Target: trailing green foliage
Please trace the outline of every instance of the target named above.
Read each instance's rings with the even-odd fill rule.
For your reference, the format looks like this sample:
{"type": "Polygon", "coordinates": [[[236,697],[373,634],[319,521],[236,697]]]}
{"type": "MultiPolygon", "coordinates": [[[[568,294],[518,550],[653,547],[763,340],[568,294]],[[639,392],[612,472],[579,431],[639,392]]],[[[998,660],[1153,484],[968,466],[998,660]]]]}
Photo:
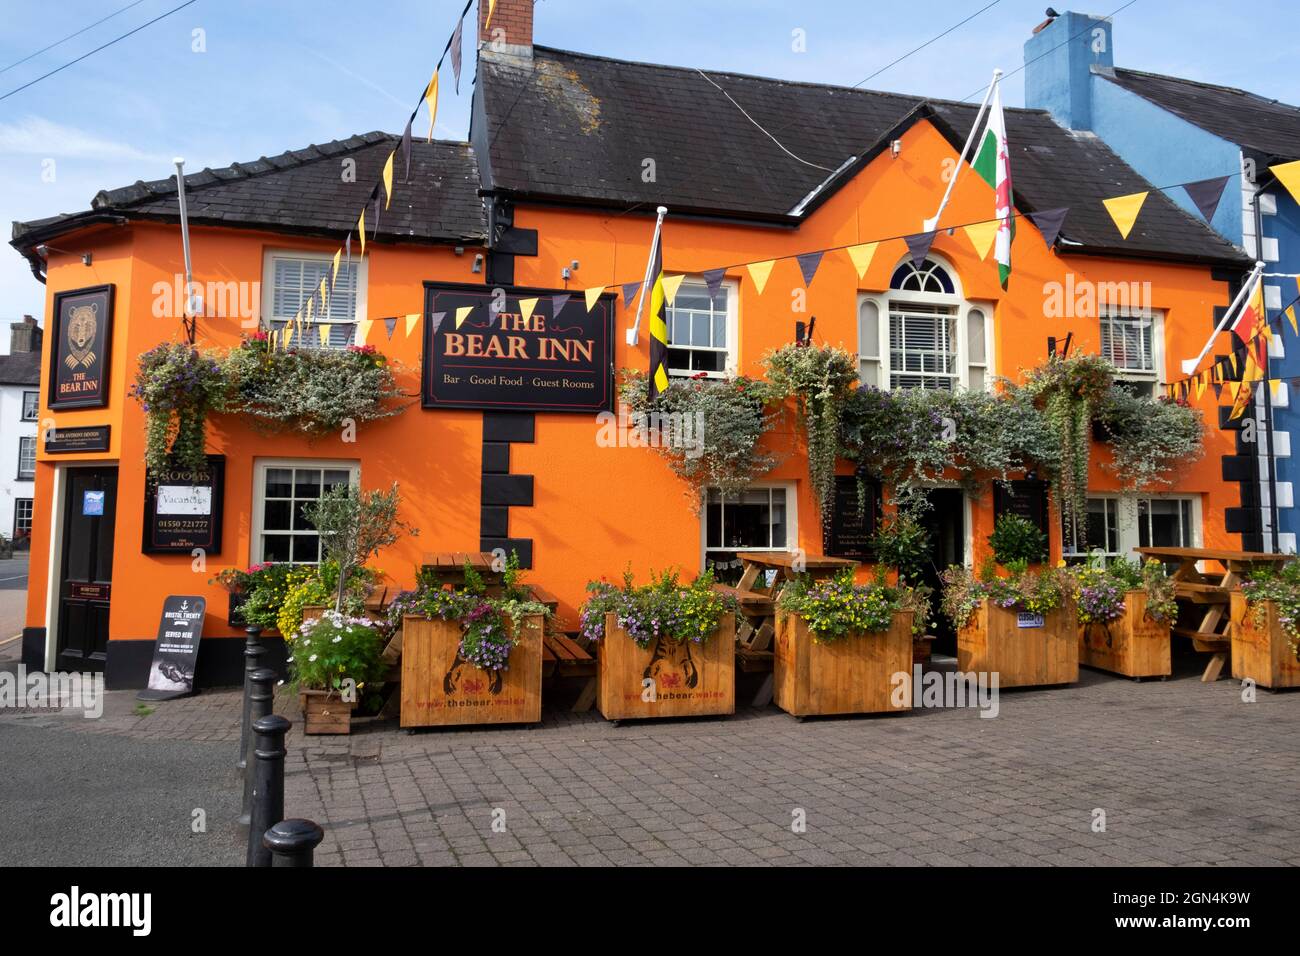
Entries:
{"type": "Polygon", "coordinates": [[[155,474],[162,473],[171,462],[183,469],[201,471],[207,468],[205,436],[207,414],[224,410],[229,398],[228,380],[216,353],[202,352],[187,343],[168,342],[159,345],[142,354],[130,393],[141,405],[146,416],[146,439],[145,462],[147,469],[155,474]]]}
{"type": "Polygon", "coordinates": [[[792,344],[768,352],[764,359],[768,380],[778,397],[795,399],[800,422],[806,433],[811,486],[820,509],[823,524],[830,523],[835,489],[835,466],[840,447],[841,420],[844,408],[858,379],[857,359],[854,354],[838,348],[803,344],[792,344]]]}
{"type": "MultiPolygon", "coordinates": [[[[624,369],[620,394],[632,411],[628,437],[629,444],[652,444],[679,477],[689,484],[692,501],[703,502],[703,489],[717,486],[726,496],[739,492],[774,467],[777,458],[759,449],[761,438],[772,428],[773,420],[767,409],[772,389],[762,381],[741,377],[722,380],[703,378],[671,378],[668,387],[651,401],[648,396],[648,383],[644,373],[624,369]]],[[[603,440],[612,444],[616,436],[610,435],[603,440]]]]}
{"type": "Polygon", "coordinates": [[[1140,397],[1125,389],[1117,386],[1111,388],[1098,411],[1098,417],[1115,458],[1108,467],[1129,489],[1140,490],[1171,483],[1171,474],[1175,468],[1186,468],[1202,456],[1204,425],[1201,413],[1181,399],[1140,397]]]}

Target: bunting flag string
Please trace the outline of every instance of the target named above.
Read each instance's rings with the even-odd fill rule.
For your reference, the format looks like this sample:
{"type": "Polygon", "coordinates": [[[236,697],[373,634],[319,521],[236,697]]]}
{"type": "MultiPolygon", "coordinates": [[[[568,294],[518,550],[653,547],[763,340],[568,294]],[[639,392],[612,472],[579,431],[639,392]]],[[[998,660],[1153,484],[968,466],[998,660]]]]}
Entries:
{"type": "MultiPolygon", "coordinates": [[[[405,168],[403,182],[409,182],[412,156],[411,127],[421,108],[427,108],[430,116],[429,141],[433,138],[438,105],[439,72],[450,54],[458,94],[463,62],[463,24],[476,0],[466,0],[434,68],[432,76],[408,118],[400,141],[389,153],[382,167],[380,182],[376,182],[358,214],[356,230],[361,242],[360,255],[365,257],[367,205],[374,202],[372,239],[378,235],[381,187],[383,191],[383,209],[390,209],[393,196],[393,172],[398,149],[404,150],[405,168]]],[[[321,286],[313,291],[285,327],[284,333],[278,337],[286,348],[290,342],[288,332],[312,326],[315,316],[327,314],[328,299],[339,276],[340,251],[346,250],[347,262],[351,265],[351,232],[340,250],[334,254],[332,267],[321,286]]],[[[489,0],[485,29],[490,22],[495,6],[495,0],[489,0]]],[[[273,344],[278,336],[270,335],[273,344]]]]}

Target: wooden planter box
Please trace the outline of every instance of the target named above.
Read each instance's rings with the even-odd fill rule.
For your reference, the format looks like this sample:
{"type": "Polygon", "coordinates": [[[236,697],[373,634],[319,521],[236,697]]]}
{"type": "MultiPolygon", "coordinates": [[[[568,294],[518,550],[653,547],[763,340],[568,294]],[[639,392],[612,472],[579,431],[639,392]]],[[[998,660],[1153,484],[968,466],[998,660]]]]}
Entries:
{"type": "Polygon", "coordinates": [[[795,716],[892,712],[910,710],[910,690],[905,704],[897,706],[890,700],[894,695],[893,676],[898,673],[907,674],[910,682],[913,660],[912,611],[895,613],[892,626],[885,632],[856,634],[827,643],[817,643],[802,617],[794,614],[778,614],[774,660],[774,700],[779,707],[795,716]]]}
{"type": "Polygon", "coordinates": [[[1300,686],[1300,663],[1287,635],[1279,625],[1277,606],[1273,601],[1264,602],[1264,621],[1256,625],[1254,610],[1241,592],[1232,592],[1230,606],[1231,672],[1234,679],[1251,679],[1258,685],[1270,689],[1280,689],[1300,686]]]}
{"type": "Polygon", "coordinates": [[[1171,673],[1170,624],[1153,621],[1146,615],[1147,593],[1141,589],[1125,592],[1125,612],[1118,618],[1106,623],[1079,624],[1079,664],[1134,678],[1149,677],[1168,677],[1171,673]]]}
{"type": "Polygon", "coordinates": [[[1073,604],[1060,608],[1045,616],[1042,626],[1021,627],[1020,612],[1014,609],[1004,609],[985,600],[958,633],[958,669],[963,672],[998,672],[1000,688],[1068,684],[1078,681],[1079,642],[1073,604]]]}
{"type": "Polygon", "coordinates": [[[510,653],[508,667],[500,671],[486,671],[461,659],[458,653],[462,632],[459,622],[406,616],[403,623],[401,651],[400,724],[403,728],[430,726],[509,723],[535,723],[541,720],[541,695],[543,616],[533,615],[524,619],[522,640],[510,653]]]}
{"type": "Polygon", "coordinates": [[[597,705],[604,718],[611,720],[658,717],[728,715],[735,713],[735,615],[725,614],[716,633],[702,645],[689,642],[679,643],[666,639],[656,641],[643,651],[618,625],[616,615],[607,614],[605,636],[599,643],[597,678],[597,705]],[[647,683],[653,680],[653,695],[647,683]]]}
{"type": "Polygon", "coordinates": [[[339,691],[311,690],[300,690],[300,703],[304,717],[304,733],[309,735],[350,734],[351,715],[354,705],[344,701],[339,691]]]}

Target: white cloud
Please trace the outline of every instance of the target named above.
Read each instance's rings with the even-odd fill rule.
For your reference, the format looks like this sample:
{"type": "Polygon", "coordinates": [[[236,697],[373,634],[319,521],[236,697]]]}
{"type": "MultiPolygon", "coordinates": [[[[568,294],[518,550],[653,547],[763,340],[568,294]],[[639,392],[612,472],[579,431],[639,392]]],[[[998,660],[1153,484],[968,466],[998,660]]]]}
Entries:
{"type": "Polygon", "coordinates": [[[102,138],[90,132],[56,123],[39,117],[28,116],[12,123],[0,123],[0,154],[29,155],[62,158],[90,158],[106,162],[125,161],[135,162],[168,163],[168,157],[142,150],[128,144],[102,138]]]}

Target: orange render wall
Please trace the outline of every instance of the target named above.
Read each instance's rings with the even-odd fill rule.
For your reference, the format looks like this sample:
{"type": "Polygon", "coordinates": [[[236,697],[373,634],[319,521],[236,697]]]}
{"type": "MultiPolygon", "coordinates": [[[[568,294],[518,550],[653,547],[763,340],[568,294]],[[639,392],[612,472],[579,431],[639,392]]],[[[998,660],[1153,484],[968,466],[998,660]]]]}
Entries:
{"type": "MultiPolygon", "coordinates": [[[[152,638],[164,595],[203,594],[211,600],[204,636],[230,635],[223,591],[206,583],[222,568],[250,563],[253,464],[256,457],[359,459],[363,487],[400,485],[406,516],[421,533],[390,548],[375,562],[397,587],[413,584],[415,566],[431,551],[478,550],[482,425],[479,411],[425,411],[418,406],[421,332],[407,336],[401,320],[390,342],[378,323],[369,341],[406,369],[401,378],[414,406],[392,419],[359,427],[356,442],[258,434],[224,415],[209,420],[209,451],[227,455],[223,550],[196,573],[188,556],[142,555],[143,412],[127,395],[137,356],[160,341],[181,338],[178,320],[153,317],[154,285],[182,271],[178,230],[173,227],[137,224],[59,243],[77,255],[50,258],[46,328],[55,291],[116,283],[110,407],[49,415],[59,425],[110,423],[113,447],[109,453],[77,460],[120,460],[110,640],[152,638]],[[95,250],[91,268],[79,261],[82,247],[95,250]]],[[[701,569],[701,520],[663,459],[654,450],[598,447],[596,421],[583,415],[538,414],[535,443],[512,445],[511,472],[535,475],[535,506],[510,508],[510,535],[534,540],[534,568],[527,577],[558,595],[561,615],[574,621],[588,579],[677,566],[690,575],[701,569]]],[[[993,259],[981,263],[963,232],[938,235],[933,251],[954,265],[966,298],[994,303],[995,370],[1005,376],[1043,361],[1047,336],[1074,333],[1075,349],[1097,352],[1097,319],[1044,319],[1044,284],[1052,282],[1151,282],[1153,308],[1164,311],[1166,368],[1200,351],[1215,306],[1228,304],[1225,284],[1211,279],[1209,267],[1055,255],[1027,220],[1019,221],[1009,291],[1002,292],[993,259]]],[[[668,217],[664,230],[665,268],[670,272],[688,272],[910,233],[937,207],[955,151],[933,127],[922,121],[903,134],[900,156],[880,155],[793,231],[668,217]]],[[[828,253],[807,295],[807,313],[792,312],[793,292],[803,284],[794,260],[778,262],[761,297],[743,268],[727,270],[738,281],[741,373],[760,376],[762,354],[792,340],[795,320],[817,316],[816,341],[857,351],[857,292],[883,290],[906,249],[901,239],[882,243],[862,281],[844,253],[828,253]]],[[[652,218],[519,205],[515,224],[539,232],[539,256],[516,259],[516,285],[557,288],[562,268],[576,258],[581,264],[569,291],[642,279],[652,218]]],[[[423,311],[423,281],[472,282],[473,249],[461,258],[445,247],[369,245],[366,310],[371,319],[423,311]]],[[[262,281],[263,252],[274,247],[334,252],[335,244],[248,232],[195,228],[192,237],[196,281],[262,281]]],[[[1203,544],[1228,547],[1222,509],[1236,503],[1236,486],[1220,481],[1219,455],[1231,452],[1231,439],[1214,427],[1213,393],[1208,390],[1200,405],[1208,424],[1205,457],[1183,469],[1171,491],[1201,495],[1203,544]]],[[[808,487],[806,458],[788,423],[766,439],[786,457],[768,478],[796,484],[798,545],[812,553],[821,551],[820,524],[808,487]]],[[[52,466],[40,451],[34,536],[27,623],[40,628],[45,620],[52,466]]],[[[990,217],[992,190],[966,169],[959,181],[943,221],[962,224],[990,217]]],[[[636,308],[624,310],[620,294],[614,368],[648,367],[647,333],[635,349],[623,342],[636,308]]],[[[239,340],[237,319],[200,319],[200,345],[229,346],[239,340]]],[[[986,493],[973,508],[975,561],[981,561],[992,522],[992,495],[986,493]]],[[[1091,489],[1117,489],[1099,454],[1094,455],[1091,489]]]]}

